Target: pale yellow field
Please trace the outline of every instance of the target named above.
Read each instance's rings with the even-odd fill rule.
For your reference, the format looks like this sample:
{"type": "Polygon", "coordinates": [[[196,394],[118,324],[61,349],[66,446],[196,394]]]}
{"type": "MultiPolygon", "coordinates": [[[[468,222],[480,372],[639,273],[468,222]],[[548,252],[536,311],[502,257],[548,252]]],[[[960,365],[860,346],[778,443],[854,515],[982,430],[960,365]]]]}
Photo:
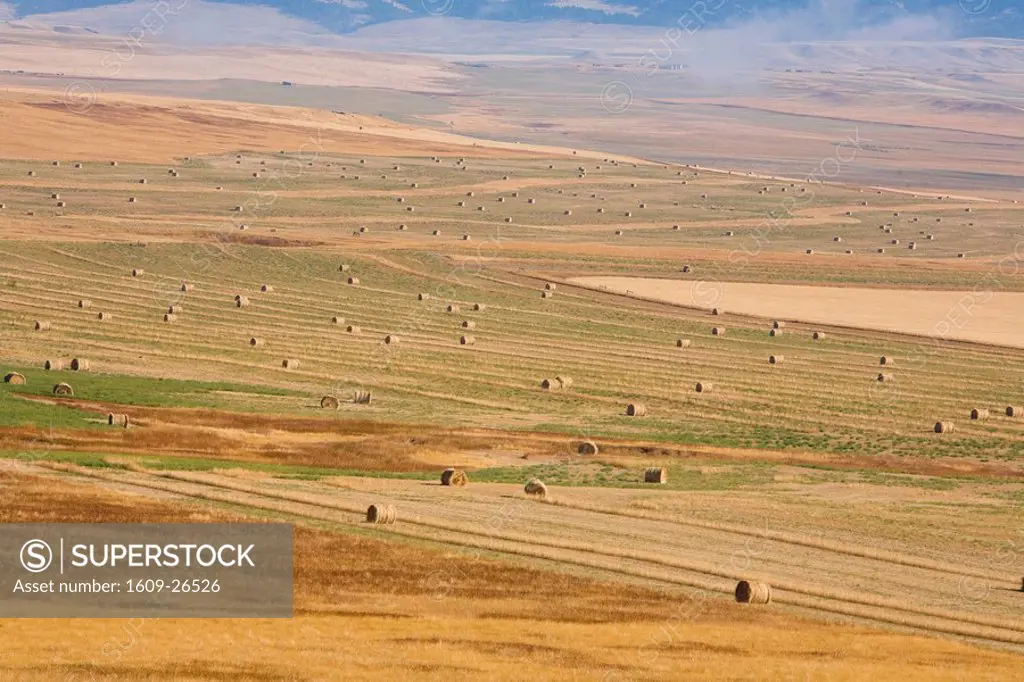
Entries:
{"type": "MultiPolygon", "coordinates": [[[[572,283],[670,303],[708,309],[715,307],[726,312],[807,323],[895,332],[1024,348],[1024,294],[998,291],[998,270],[994,276],[981,278],[975,291],[930,291],[898,289],[789,285],[695,280],[675,280],[604,276],[571,278],[572,283]]],[[[1014,271],[1020,266],[1015,262],[1006,266],[1014,271]]]]}

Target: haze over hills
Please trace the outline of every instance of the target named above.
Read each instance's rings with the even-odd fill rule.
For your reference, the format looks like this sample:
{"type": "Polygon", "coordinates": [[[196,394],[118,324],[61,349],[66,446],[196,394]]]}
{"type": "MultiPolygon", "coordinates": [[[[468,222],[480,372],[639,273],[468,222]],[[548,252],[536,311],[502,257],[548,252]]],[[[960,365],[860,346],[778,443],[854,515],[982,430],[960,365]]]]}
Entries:
{"type": "MultiPolygon", "coordinates": [[[[289,17],[309,22],[328,32],[346,33],[367,25],[420,17],[441,16],[513,22],[567,21],[610,25],[677,27],[687,34],[706,28],[734,27],[743,23],[769,29],[783,27],[781,39],[807,39],[803,31],[810,28],[817,39],[828,40],[863,31],[866,37],[880,26],[901,26],[906,30],[922,23],[944,26],[951,37],[980,36],[1024,38],[1024,12],[1010,0],[775,0],[754,0],[745,3],[732,0],[706,0],[680,3],[663,0],[334,0],[315,2],[300,0],[233,0],[227,4],[255,8],[274,8],[289,17]]],[[[15,0],[9,3],[7,13],[17,18],[123,4],[109,0],[15,0]]],[[[162,3],[165,12],[188,9],[190,0],[170,0],[162,3]]],[[[221,33],[230,33],[218,25],[205,28],[221,33]]]]}

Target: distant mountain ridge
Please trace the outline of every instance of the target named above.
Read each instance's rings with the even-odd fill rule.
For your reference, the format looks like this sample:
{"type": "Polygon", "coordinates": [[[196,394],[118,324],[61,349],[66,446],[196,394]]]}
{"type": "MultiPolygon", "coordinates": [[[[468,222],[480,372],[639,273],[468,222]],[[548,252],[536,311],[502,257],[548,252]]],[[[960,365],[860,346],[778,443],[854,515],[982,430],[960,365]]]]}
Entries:
{"type": "MultiPolygon", "coordinates": [[[[556,20],[603,24],[674,27],[686,30],[723,27],[768,20],[809,9],[810,17],[802,17],[801,26],[822,32],[816,38],[826,40],[834,38],[837,31],[864,30],[922,15],[932,17],[946,28],[953,37],[985,36],[1024,39],[1024,9],[1019,0],[206,0],[219,3],[253,7],[270,7],[288,16],[312,22],[333,33],[347,33],[364,26],[398,20],[442,15],[461,18],[519,22],[556,20]]],[[[15,0],[5,3],[19,17],[120,4],[119,0],[15,0]]],[[[190,0],[154,0],[153,6],[185,7],[190,0]]]]}

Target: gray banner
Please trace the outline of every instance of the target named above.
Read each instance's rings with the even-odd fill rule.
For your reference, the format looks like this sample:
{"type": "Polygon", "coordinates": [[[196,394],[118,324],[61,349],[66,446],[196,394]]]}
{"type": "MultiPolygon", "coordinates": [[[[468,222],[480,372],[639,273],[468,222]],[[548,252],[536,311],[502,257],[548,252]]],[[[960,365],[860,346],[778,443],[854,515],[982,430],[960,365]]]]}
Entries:
{"type": "Polygon", "coordinates": [[[73,618],[77,617],[126,618],[146,617],[202,618],[225,617],[291,618],[293,605],[293,530],[290,524],[0,524],[0,618],[73,618]]]}

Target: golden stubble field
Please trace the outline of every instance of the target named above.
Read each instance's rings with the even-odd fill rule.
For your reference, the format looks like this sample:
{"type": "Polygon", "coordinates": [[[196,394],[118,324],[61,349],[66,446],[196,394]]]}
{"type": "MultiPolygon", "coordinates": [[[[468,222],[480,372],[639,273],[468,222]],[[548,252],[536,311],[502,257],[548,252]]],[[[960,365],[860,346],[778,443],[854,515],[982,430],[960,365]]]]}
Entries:
{"type": "Polygon", "coordinates": [[[906,194],[657,164],[581,150],[512,147],[416,131],[379,121],[240,105],[106,98],[80,117],[39,93],[7,96],[2,107],[25,147],[0,165],[0,341],[8,371],[24,372],[28,384],[0,386],[0,447],[8,459],[4,519],[89,520],[250,517],[298,521],[297,618],[292,622],[148,622],[114,660],[102,652],[108,638],[131,635],[110,622],[57,623],[5,622],[0,629],[11,645],[7,673],[20,680],[89,673],[114,679],[326,678],[480,679],[672,679],[687,676],[741,679],[1011,679],[1019,658],[990,648],[1017,649],[1024,635],[1016,610],[1023,567],[1016,554],[1024,421],[1004,416],[1006,406],[1024,404],[1019,349],[871,330],[840,316],[812,324],[774,310],[685,308],[572,284],[573,277],[639,276],[699,283],[736,282],[1015,292],[1022,288],[1013,258],[1018,208],[997,196],[906,194]],[[772,581],[778,602],[767,608],[740,607],[727,596],[740,576],[772,581]],[[401,509],[396,526],[370,530],[359,520],[367,504],[382,497],[401,509]],[[29,155],[37,114],[79,129],[29,155]],[[435,474],[448,465],[467,467],[473,482],[466,490],[442,489],[435,474]],[[635,478],[645,465],[670,468],[668,490],[644,489],[635,478]],[[523,499],[522,482],[534,474],[549,476],[550,504],[523,499]],[[43,361],[66,362],[88,358],[90,371],[43,370],[43,361]],[[580,438],[595,438],[603,454],[589,460],[574,454],[580,438]],[[132,429],[106,428],[106,412],[129,413],[132,429]],[[541,389],[555,375],[574,378],[570,391],[541,389]],[[48,396],[57,380],[74,385],[74,399],[48,396]],[[159,145],[140,146],[156,122],[164,122],[159,145]],[[932,433],[939,418],[957,422],[954,434],[932,433]],[[647,417],[625,417],[626,403],[643,403],[647,417]],[[356,390],[373,391],[369,406],[350,402],[356,390]],[[340,397],[338,411],[319,408],[323,395],[340,397]],[[968,420],[971,408],[989,409],[990,419],[968,420]],[[773,317],[788,322],[770,337],[773,317]]]}

